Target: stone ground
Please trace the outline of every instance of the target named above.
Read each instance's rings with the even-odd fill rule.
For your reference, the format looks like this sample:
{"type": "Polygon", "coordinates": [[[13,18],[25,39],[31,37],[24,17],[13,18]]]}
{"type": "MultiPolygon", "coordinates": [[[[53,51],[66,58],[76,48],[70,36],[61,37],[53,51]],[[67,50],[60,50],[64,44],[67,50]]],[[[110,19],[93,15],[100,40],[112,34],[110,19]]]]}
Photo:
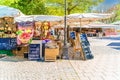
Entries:
{"type": "MultiPolygon", "coordinates": [[[[94,56],[94,59],[84,61],[80,60],[58,60],[55,62],[45,62],[29,61],[16,57],[9,57],[1,58],[0,61],[0,80],[120,80],[120,45],[114,45],[116,42],[116,44],[120,44],[119,40],[102,39],[90,38],[89,39],[91,46],[91,50],[94,56]]],[[[72,52],[72,51],[73,50],[69,51],[72,52]]]]}

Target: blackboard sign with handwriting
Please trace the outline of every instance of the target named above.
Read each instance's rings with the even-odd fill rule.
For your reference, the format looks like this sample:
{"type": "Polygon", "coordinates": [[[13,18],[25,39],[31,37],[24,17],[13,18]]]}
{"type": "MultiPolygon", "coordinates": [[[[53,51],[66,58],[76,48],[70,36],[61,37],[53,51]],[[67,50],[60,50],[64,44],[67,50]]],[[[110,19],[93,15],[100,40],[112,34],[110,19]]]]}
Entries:
{"type": "Polygon", "coordinates": [[[30,44],[29,46],[29,50],[28,59],[31,60],[40,60],[40,44],[30,44]]]}
{"type": "Polygon", "coordinates": [[[70,38],[74,39],[75,41],[76,36],[74,31],[71,31],[70,34],[70,38]]]}
{"type": "Polygon", "coordinates": [[[93,57],[92,53],[91,53],[89,41],[87,40],[87,36],[84,35],[86,34],[81,34],[80,37],[81,42],[80,40],[83,51],[84,54],[86,59],[92,59],[93,57]]]}

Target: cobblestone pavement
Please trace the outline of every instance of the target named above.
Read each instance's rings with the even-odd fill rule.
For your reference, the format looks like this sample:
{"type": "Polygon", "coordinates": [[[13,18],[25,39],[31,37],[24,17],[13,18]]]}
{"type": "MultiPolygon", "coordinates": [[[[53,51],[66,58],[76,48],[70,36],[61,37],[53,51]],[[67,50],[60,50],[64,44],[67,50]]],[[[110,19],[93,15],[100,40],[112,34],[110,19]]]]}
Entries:
{"type": "Polygon", "coordinates": [[[58,60],[55,62],[43,62],[31,61],[23,60],[12,62],[14,61],[9,61],[10,59],[7,61],[6,62],[3,58],[1,59],[0,60],[0,80],[120,80],[120,51],[115,49],[111,48],[111,46],[106,46],[109,44],[113,42],[118,42],[120,41],[106,40],[94,39],[90,38],[89,41],[90,39],[92,53],[94,54],[94,59],[84,61],[80,60],[58,60]]]}

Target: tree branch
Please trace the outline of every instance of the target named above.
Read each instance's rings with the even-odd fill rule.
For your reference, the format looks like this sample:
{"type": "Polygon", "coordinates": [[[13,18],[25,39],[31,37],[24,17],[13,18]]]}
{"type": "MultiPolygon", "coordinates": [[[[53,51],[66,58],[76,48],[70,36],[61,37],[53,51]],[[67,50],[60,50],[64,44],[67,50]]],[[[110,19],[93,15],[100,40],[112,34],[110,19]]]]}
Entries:
{"type": "Polygon", "coordinates": [[[67,9],[71,10],[75,8],[75,7],[79,5],[79,3],[76,4],[70,8],[67,9]]]}

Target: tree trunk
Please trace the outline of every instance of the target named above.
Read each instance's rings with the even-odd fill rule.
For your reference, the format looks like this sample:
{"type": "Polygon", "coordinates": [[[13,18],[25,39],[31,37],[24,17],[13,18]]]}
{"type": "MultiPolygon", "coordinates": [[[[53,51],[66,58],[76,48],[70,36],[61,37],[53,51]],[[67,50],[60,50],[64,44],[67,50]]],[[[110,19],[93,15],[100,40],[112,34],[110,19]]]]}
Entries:
{"type": "Polygon", "coordinates": [[[71,10],[67,9],[67,14],[69,15],[71,12],[71,10]]]}

